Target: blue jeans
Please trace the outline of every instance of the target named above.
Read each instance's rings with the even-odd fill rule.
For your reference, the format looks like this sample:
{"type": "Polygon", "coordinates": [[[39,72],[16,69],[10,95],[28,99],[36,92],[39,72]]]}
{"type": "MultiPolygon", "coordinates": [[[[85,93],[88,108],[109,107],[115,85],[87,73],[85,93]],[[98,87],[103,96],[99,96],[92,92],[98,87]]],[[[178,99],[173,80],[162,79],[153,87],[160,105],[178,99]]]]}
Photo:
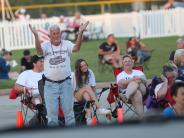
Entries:
{"type": "Polygon", "coordinates": [[[143,50],[138,50],[137,52],[137,56],[141,58],[140,64],[141,64],[145,63],[143,62],[150,58],[150,54],[147,52],[141,51],[143,50]]]}
{"type": "Polygon", "coordinates": [[[44,92],[44,97],[47,111],[48,121],[48,126],[57,126],[59,125],[58,116],[58,98],[59,96],[61,100],[60,101],[61,106],[64,113],[65,119],[65,124],[66,126],[75,125],[75,120],[73,108],[74,102],[73,90],[72,89],[71,81],[69,78],[62,83],[56,83],[45,81],[44,92]]]}

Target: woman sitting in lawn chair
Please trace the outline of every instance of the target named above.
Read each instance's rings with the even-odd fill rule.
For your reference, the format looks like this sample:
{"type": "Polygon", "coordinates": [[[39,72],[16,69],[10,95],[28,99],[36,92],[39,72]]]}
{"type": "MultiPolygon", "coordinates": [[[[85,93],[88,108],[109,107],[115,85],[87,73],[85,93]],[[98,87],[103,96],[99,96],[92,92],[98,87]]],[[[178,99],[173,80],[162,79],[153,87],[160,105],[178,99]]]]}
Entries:
{"type": "Polygon", "coordinates": [[[122,91],[125,94],[120,94],[120,96],[123,100],[125,102],[131,101],[131,102],[136,113],[141,117],[143,116],[143,97],[146,93],[146,78],[143,72],[141,71],[132,69],[133,65],[133,61],[131,57],[129,55],[125,55],[123,58],[123,71],[117,75],[116,80],[119,87],[122,91]]]}
{"type": "Polygon", "coordinates": [[[38,88],[38,81],[42,79],[43,71],[43,57],[40,57],[36,55],[35,55],[32,57],[33,69],[29,70],[23,72],[19,75],[14,87],[14,89],[16,92],[16,94],[24,94],[24,98],[22,102],[31,108],[36,108],[34,109],[38,110],[38,117],[41,122],[41,117],[46,123],[46,115],[45,108],[42,103],[42,101],[38,88]],[[28,99],[27,100],[27,101],[24,100],[28,99]]]}
{"type": "MultiPolygon", "coordinates": [[[[101,107],[100,103],[99,103],[95,93],[96,91],[95,87],[96,85],[95,77],[94,74],[91,69],[88,68],[88,65],[86,61],[82,59],[78,59],[75,64],[75,71],[72,78],[74,90],[74,95],[77,101],[81,101],[84,100],[89,101],[93,100],[95,105],[96,105],[97,111],[97,113],[102,114],[110,114],[110,110],[108,110],[104,108],[101,107]]],[[[87,109],[86,107],[86,120],[88,125],[90,125],[91,124],[92,110],[90,106],[89,105],[87,109]]]]}

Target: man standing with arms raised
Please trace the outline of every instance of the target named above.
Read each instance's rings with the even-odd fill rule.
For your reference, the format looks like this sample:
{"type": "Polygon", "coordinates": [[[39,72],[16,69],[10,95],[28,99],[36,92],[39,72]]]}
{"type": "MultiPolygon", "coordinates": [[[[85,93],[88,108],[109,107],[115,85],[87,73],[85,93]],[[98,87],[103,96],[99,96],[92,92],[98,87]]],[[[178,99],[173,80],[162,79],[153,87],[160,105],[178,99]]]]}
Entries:
{"type": "Polygon", "coordinates": [[[78,36],[75,44],[69,41],[65,40],[61,40],[61,33],[60,29],[58,25],[52,25],[49,29],[50,41],[45,43],[40,44],[39,37],[38,38],[38,33],[30,24],[30,28],[35,38],[35,42],[37,53],[44,56],[44,70],[45,78],[44,95],[46,106],[48,118],[48,125],[51,126],[56,126],[59,124],[58,121],[58,97],[60,97],[61,98],[60,103],[62,107],[64,113],[65,119],[65,123],[67,126],[71,125],[75,125],[75,119],[73,109],[73,105],[74,101],[73,96],[73,92],[70,78],[71,72],[70,57],[72,53],[73,52],[77,52],[80,50],[82,38],[83,33],[89,23],[90,22],[86,22],[86,23],[81,25],[79,29],[78,36]]]}

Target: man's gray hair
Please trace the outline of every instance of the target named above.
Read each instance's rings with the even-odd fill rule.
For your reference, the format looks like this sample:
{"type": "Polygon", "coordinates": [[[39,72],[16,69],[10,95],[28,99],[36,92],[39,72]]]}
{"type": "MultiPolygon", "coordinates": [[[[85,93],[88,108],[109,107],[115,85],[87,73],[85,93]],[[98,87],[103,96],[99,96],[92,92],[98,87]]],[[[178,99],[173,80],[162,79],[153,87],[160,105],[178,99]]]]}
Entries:
{"type": "Polygon", "coordinates": [[[51,34],[51,31],[56,30],[60,30],[60,29],[59,25],[55,24],[52,24],[49,28],[49,34],[51,34]]]}

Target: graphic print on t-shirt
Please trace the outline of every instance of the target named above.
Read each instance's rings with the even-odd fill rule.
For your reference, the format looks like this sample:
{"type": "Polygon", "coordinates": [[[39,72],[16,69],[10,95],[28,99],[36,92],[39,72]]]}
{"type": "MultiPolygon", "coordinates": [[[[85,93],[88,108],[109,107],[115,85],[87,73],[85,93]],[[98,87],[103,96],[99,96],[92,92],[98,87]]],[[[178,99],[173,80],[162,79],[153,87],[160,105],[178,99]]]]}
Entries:
{"type": "Polygon", "coordinates": [[[71,75],[70,58],[74,45],[74,44],[69,41],[62,40],[62,45],[58,46],[51,45],[51,43],[50,42],[46,43],[42,43],[42,48],[44,55],[44,73],[46,77],[52,80],[59,81],[57,80],[62,80],[71,75]]]}
{"type": "Polygon", "coordinates": [[[56,56],[58,57],[51,58],[49,61],[50,64],[53,65],[57,65],[64,62],[66,59],[67,58],[62,58],[62,56],[56,56]]]}

